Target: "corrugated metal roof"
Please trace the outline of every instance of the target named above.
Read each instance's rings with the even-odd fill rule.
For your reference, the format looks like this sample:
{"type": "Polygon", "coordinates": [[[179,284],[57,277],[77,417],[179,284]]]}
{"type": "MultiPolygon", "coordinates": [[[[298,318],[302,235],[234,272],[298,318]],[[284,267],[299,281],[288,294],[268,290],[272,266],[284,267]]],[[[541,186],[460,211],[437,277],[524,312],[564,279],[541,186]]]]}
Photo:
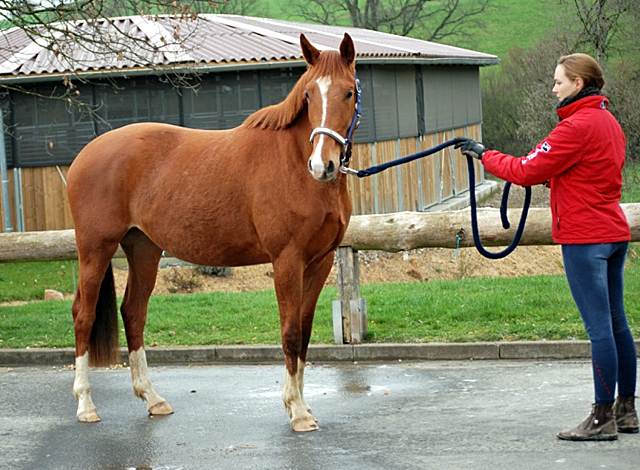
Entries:
{"type": "Polygon", "coordinates": [[[303,32],[318,49],[336,48],[345,32],[353,38],[358,56],[358,62],[393,61],[430,61],[451,63],[496,64],[498,60],[496,56],[460,48],[358,28],[309,24],[278,20],[230,15],[201,14],[195,19],[187,20],[169,16],[133,16],[99,20],[93,24],[83,21],[57,24],[56,33],[47,32],[49,39],[37,38],[16,27],[0,33],[0,78],[34,78],[47,74],[106,72],[174,66],[213,67],[232,64],[247,65],[302,60],[299,42],[299,35],[303,32]],[[78,40],[84,37],[93,37],[95,41],[78,40]],[[106,40],[111,45],[107,48],[100,44],[106,40]]]}

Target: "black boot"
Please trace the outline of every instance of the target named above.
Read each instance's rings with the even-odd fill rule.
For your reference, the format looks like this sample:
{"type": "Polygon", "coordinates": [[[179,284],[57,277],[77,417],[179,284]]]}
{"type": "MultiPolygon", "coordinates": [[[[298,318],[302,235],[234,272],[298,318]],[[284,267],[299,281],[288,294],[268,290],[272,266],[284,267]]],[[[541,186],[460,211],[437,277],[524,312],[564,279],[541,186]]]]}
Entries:
{"type": "Polygon", "coordinates": [[[618,396],[614,404],[613,410],[619,433],[639,433],[639,425],[638,416],[635,407],[635,396],[631,395],[632,396],[618,396]]]}
{"type": "Polygon", "coordinates": [[[596,404],[592,405],[592,410],[588,417],[579,425],[573,429],[561,432],[556,435],[559,439],[575,441],[615,440],[618,439],[618,434],[616,422],[613,412],[613,403],[608,404],[596,404]]]}

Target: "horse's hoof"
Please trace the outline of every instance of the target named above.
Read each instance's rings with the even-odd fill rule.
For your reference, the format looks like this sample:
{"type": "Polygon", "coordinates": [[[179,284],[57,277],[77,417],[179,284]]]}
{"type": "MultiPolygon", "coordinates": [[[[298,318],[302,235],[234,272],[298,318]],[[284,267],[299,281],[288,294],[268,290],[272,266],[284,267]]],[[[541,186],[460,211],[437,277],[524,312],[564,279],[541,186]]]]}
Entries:
{"type": "Polygon", "coordinates": [[[291,426],[293,431],[298,432],[306,432],[315,431],[320,429],[317,423],[317,420],[312,416],[301,418],[294,419],[296,420],[291,421],[291,426]]]}
{"type": "Polygon", "coordinates": [[[157,403],[148,409],[149,414],[153,416],[164,415],[168,415],[174,412],[171,406],[165,401],[157,403]]]}
{"type": "Polygon", "coordinates": [[[102,420],[94,410],[92,411],[86,411],[81,413],[77,415],[77,418],[79,422],[88,423],[100,422],[102,420]]]}

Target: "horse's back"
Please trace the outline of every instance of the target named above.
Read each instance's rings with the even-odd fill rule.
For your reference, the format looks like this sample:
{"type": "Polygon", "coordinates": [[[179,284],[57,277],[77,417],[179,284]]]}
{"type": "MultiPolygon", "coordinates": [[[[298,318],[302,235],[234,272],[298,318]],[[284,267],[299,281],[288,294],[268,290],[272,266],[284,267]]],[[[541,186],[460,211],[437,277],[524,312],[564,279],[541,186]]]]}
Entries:
{"type": "Polygon", "coordinates": [[[207,134],[214,131],[206,131],[190,129],[163,123],[144,122],[132,124],[109,131],[95,138],[84,147],[73,162],[70,169],[71,178],[73,178],[73,173],[78,172],[97,172],[108,167],[120,171],[120,166],[127,164],[131,166],[140,166],[152,159],[157,164],[162,156],[172,153],[176,147],[183,145],[185,138],[190,139],[191,143],[196,143],[200,140],[206,139],[207,134]]]}
{"type": "Polygon", "coordinates": [[[96,138],[83,149],[71,166],[68,176],[68,193],[76,231],[83,237],[109,240],[120,239],[132,227],[137,227],[159,246],[177,256],[192,261],[201,256],[211,262],[215,258],[221,264],[255,264],[270,261],[263,251],[255,230],[253,216],[264,197],[264,170],[272,172],[271,183],[275,184],[275,175],[280,175],[282,166],[259,163],[268,161],[261,136],[264,131],[239,128],[225,131],[204,131],[156,123],[138,123],[113,130],[96,138]],[[262,156],[255,150],[256,145],[261,145],[262,156]]]}
{"type": "Polygon", "coordinates": [[[100,197],[100,189],[112,197],[131,195],[137,187],[147,185],[154,181],[161,182],[162,177],[168,178],[178,175],[181,167],[193,162],[192,156],[201,154],[211,140],[216,131],[206,131],[190,129],[161,123],[136,123],[112,130],[95,138],[84,147],[71,165],[68,176],[68,189],[70,198],[81,197],[100,197]]]}
{"type": "Polygon", "coordinates": [[[95,138],[84,147],[71,165],[67,178],[67,188],[71,210],[77,230],[79,225],[81,229],[88,230],[84,226],[92,224],[96,214],[106,219],[113,225],[136,225],[131,213],[132,203],[140,196],[147,200],[161,195],[163,179],[168,179],[178,173],[181,162],[185,158],[179,150],[189,141],[190,149],[194,149],[207,135],[205,131],[198,131],[160,123],[136,123],[112,130],[95,138]]]}

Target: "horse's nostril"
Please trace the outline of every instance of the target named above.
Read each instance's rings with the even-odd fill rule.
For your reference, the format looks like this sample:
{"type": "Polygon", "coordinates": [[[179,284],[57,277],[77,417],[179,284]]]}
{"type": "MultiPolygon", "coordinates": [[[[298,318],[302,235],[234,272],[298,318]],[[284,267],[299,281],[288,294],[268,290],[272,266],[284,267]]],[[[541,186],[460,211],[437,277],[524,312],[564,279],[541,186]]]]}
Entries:
{"type": "Polygon", "coordinates": [[[313,169],[311,159],[310,161],[309,159],[308,164],[309,171],[313,173],[313,169]]]}
{"type": "Polygon", "coordinates": [[[330,161],[328,165],[327,166],[327,172],[331,174],[335,172],[335,165],[333,161],[330,161]]]}

